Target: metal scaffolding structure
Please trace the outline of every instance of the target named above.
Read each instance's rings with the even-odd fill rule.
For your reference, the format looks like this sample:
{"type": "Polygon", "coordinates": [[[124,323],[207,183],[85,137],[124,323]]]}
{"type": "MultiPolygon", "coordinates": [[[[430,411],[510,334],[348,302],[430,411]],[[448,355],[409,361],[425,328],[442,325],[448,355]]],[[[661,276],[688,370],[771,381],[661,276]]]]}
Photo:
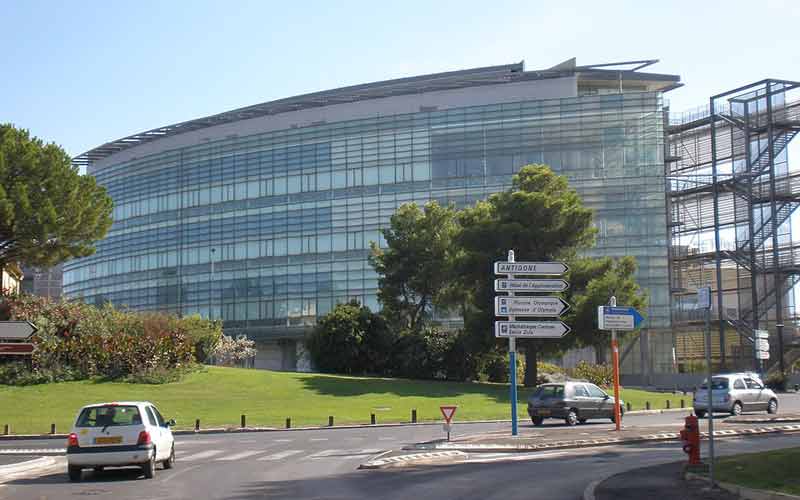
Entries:
{"type": "Polygon", "coordinates": [[[668,222],[670,229],[670,273],[673,327],[678,363],[691,363],[704,355],[700,312],[696,307],[695,290],[702,286],[711,286],[714,293],[712,315],[714,337],[712,356],[719,369],[755,369],[763,372],[784,371],[800,358],[800,317],[794,307],[794,290],[800,279],[800,240],[793,237],[792,216],[800,205],[800,171],[789,168],[787,149],[790,142],[800,131],[800,82],[767,79],[711,97],[707,108],[678,116],[670,116],[667,129],[666,173],[668,181],[668,222]],[[770,359],[763,361],[756,360],[755,330],[769,330],[770,359]]]}

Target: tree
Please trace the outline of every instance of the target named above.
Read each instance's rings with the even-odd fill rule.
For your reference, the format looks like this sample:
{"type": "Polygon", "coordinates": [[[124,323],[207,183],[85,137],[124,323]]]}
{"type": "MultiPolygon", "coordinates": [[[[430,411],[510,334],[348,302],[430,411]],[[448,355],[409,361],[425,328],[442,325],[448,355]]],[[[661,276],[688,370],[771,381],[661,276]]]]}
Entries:
{"type": "Polygon", "coordinates": [[[28,131],[17,129],[9,124],[0,124],[0,269],[12,261],[39,267],[49,267],[71,258],[88,256],[94,252],[94,243],[104,237],[111,225],[112,201],[103,187],[97,185],[94,177],[79,174],[77,167],[72,166],[70,158],[62,148],[54,144],[45,144],[40,139],[30,136],[28,131]]]}
{"type": "Polygon", "coordinates": [[[251,359],[255,357],[257,353],[255,346],[255,341],[249,339],[244,335],[239,335],[235,338],[222,334],[212,351],[213,356],[220,365],[232,367],[251,359]]]}
{"type": "Polygon", "coordinates": [[[329,313],[320,319],[318,324],[306,340],[306,346],[314,366],[323,372],[350,374],[371,373],[381,373],[389,366],[392,348],[392,339],[381,316],[372,313],[368,307],[362,306],[355,301],[345,304],[339,304],[329,313]]]}
{"type": "Polygon", "coordinates": [[[416,203],[402,205],[391,218],[389,227],[382,231],[388,247],[382,250],[372,241],[370,263],[380,276],[378,298],[383,307],[382,313],[396,331],[404,330],[419,331],[430,317],[434,307],[442,305],[448,289],[452,284],[451,264],[453,252],[453,237],[457,229],[454,209],[430,202],[421,209],[416,203]]]}
{"type": "Polygon", "coordinates": [[[597,330],[597,306],[607,305],[610,296],[616,296],[618,304],[633,307],[640,311],[646,310],[648,301],[647,294],[641,290],[634,278],[637,266],[634,258],[629,256],[614,260],[610,258],[596,259],[584,258],[571,263],[570,276],[571,287],[569,301],[573,307],[566,318],[573,327],[573,333],[581,344],[595,347],[597,364],[606,363],[605,352],[610,343],[610,332],[597,330]]]}
{"type": "MultiPolygon", "coordinates": [[[[456,266],[463,300],[468,305],[464,310],[465,327],[473,339],[473,347],[487,352],[494,345],[493,276],[492,262],[506,259],[508,249],[514,249],[518,260],[545,261],[574,258],[577,252],[593,244],[596,230],[592,226],[593,211],[583,205],[577,192],[568,185],[566,177],[556,175],[547,165],[527,165],[513,178],[511,189],[492,195],[488,199],[462,211],[457,218],[461,228],[455,238],[455,243],[461,250],[456,266]]],[[[535,385],[538,352],[556,352],[576,342],[574,337],[568,336],[561,341],[546,340],[542,341],[527,340],[523,343],[526,357],[525,385],[535,385]]]]}

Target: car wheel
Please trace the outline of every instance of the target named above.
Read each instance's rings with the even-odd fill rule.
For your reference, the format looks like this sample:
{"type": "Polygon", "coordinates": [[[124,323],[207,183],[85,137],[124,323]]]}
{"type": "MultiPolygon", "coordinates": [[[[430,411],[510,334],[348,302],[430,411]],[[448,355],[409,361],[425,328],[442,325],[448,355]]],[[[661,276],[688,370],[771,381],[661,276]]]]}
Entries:
{"type": "Polygon", "coordinates": [[[104,466],[96,466],[92,469],[96,472],[102,472],[104,470],[104,466]]]}
{"type": "Polygon", "coordinates": [[[75,482],[82,480],[82,468],[74,466],[68,466],[68,472],[69,480],[75,482]]]}
{"type": "Polygon", "coordinates": [[[768,414],[776,414],[778,411],[778,401],[775,399],[771,399],[768,404],[767,411],[768,414]]]}
{"type": "Polygon", "coordinates": [[[165,461],[164,459],[163,465],[164,469],[171,469],[174,467],[175,459],[175,455],[174,446],[173,444],[170,455],[165,461]]]}
{"type": "Polygon", "coordinates": [[[704,418],[706,415],[706,411],[704,410],[695,410],[695,415],[700,419],[704,418]]]}
{"type": "Polygon", "coordinates": [[[155,462],[156,452],[154,448],[152,455],[147,463],[142,466],[142,468],[145,478],[151,479],[155,476],[156,460],[155,462]]]}
{"type": "Polygon", "coordinates": [[[588,419],[584,418],[579,418],[578,421],[580,424],[584,424],[586,423],[588,419]]]}
{"type": "MultiPolygon", "coordinates": [[[[616,420],[615,416],[612,411],[612,414],[610,418],[610,419],[612,423],[616,424],[616,420]]],[[[620,412],[620,422],[621,422],[624,416],[624,414],[621,410],[620,412]]]]}
{"type": "Polygon", "coordinates": [[[533,425],[537,426],[541,426],[543,424],[544,418],[542,417],[534,416],[536,417],[532,417],[532,421],[533,425]]]}
{"type": "Polygon", "coordinates": [[[737,401],[738,402],[735,402],[731,409],[730,414],[733,416],[737,416],[741,415],[742,411],[743,408],[741,403],[737,401]]]}
{"type": "Polygon", "coordinates": [[[565,418],[565,423],[569,426],[575,426],[578,422],[579,421],[578,416],[575,410],[574,409],[570,409],[565,418]]]}

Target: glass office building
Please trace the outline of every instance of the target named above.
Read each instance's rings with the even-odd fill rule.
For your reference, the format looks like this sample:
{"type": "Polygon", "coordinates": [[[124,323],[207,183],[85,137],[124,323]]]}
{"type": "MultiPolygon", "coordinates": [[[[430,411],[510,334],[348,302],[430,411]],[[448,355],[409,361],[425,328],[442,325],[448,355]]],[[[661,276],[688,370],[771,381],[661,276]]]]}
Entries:
{"type": "Polygon", "coordinates": [[[649,327],[654,330],[669,327],[669,308],[662,93],[680,84],[678,76],[641,72],[649,61],[630,65],[577,66],[573,60],[545,70],[525,71],[522,63],[406,78],[315,93],[262,104],[156,129],[105,144],[74,159],[107,188],[115,203],[113,227],[91,257],[70,261],[64,268],[64,294],[94,303],[111,302],[141,310],[157,310],[223,319],[226,333],[245,333],[259,342],[258,367],[296,369],[302,336],[337,303],[356,299],[376,310],[377,276],[367,262],[370,241],[383,242],[380,231],[400,204],[431,201],[465,207],[509,186],[513,174],[526,163],[544,163],[565,176],[596,212],[597,244],[590,255],[635,256],[639,261],[638,281],[650,294],[649,327]]]}

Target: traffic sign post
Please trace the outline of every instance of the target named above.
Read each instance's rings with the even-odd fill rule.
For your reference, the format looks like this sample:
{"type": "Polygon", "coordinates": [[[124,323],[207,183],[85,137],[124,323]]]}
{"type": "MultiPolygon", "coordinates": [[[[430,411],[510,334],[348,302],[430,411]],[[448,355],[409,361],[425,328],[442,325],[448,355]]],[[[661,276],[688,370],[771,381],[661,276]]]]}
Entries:
{"type": "Polygon", "coordinates": [[[440,405],[440,411],[445,419],[445,423],[443,427],[447,435],[447,441],[450,441],[450,434],[452,419],[458,407],[454,405],[440,405]]]}
{"type": "Polygon", "coordinates": [[[562,292],[569,288],[569,283],[562,279],[516,279],[516,275],[539,276],[553,275],[558,277],[569,270],[568,266],[559,262],[515,262],[514,250],[509,250],[507,261],[494,262],[495,274],[508,276],[494,280],[494,292],[504,292],[509,295],[495,297],[495,315],[508,317],[507,321],[495,321],[495,337],[509,339],[509,371],[512,426],[512,435],[516,436],[518,432],[517,403],[516,346],[516,338],[561,338],[571,330],[566,324],[560,321],[516,321],[516,317],[549,317],[558,318],[569,309],[569,305],[558,297],[515,296],[515,293],[542,292],[562,292]]]}
{"type": "Polygon", "coordinates": [[[618,307],[616,301],[616,297],[612,296],[609,302],[609,306],[598,306],[597,310],[598,314],[598,329],[611,331],[612,362],[613,374],[614,396],[615,400],[614,407],[614,415],[615,427],[617,431],[621,431],[621,418],[619,376],[619,349],[617,337],[617,330],[633,330],[639,327],[644,319],[638,311],[632,307],[618,307]]]}
{"type": "Polygon", "coordinates": [[[702,287],[697,290],[697,298],[698,308],[705,311],[705,355],[707,367],[707,377],[708,425],[709,447],[709,477],[711,485],[714,486],[714,462],[715,458],[714,435],[713,401],[712,382],[713,374],[711,358],[711,334],[710,329],[711,287],[702,287]]]}

